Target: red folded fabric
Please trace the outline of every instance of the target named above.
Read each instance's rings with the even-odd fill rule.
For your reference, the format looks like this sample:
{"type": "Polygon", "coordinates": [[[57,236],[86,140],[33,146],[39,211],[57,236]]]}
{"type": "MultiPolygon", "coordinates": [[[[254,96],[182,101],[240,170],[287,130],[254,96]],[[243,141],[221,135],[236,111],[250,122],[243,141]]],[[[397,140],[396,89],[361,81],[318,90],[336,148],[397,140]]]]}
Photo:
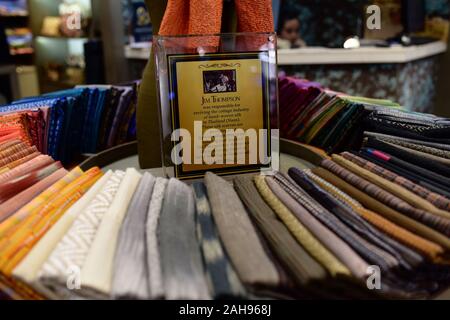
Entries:
{"type": "Polygon", "coordinates": [[[15,178],[22,176],[31,172],[42,168],[53,163],[55,161],[49,156],[45,155],[41,155],[11,170],[0,175],[0,184],[4,183],[15,178]]]}
{"type": "Polygon", "coordinates": [[[0,204],[4,203],[11,198],[42,180],[56,171],[62,168],[62,164],[60,162],[56,162],[42,168],[32,171],[18,178],[16,178],[0,184],[0,204]]]}
{"type": "Polygon", "coordinates": [[[69,173],[63,168],[62,168],[52,174],[29,188],[20,193],[1,205],[0,206],[0,224],[4,221],[25,205],[30,202],[36,197],[48,188],[54,184],[69,173]]]}

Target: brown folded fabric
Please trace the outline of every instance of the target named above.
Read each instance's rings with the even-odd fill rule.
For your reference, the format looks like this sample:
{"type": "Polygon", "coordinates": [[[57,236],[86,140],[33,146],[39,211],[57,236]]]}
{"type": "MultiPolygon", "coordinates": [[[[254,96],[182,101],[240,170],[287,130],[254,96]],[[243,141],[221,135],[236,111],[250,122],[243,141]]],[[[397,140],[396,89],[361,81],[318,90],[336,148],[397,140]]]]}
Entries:
{"type": "Polygon", "coordinates": [[[36,152],[22,158],[15,161],[11,162],[4,166],[0,168],[0,170],[6,169],[11,170],[12,170],[21,165],[41,155],[41,153],[40,152],[36,152]]]}
{"type": "Polygon", "coordinates": [[[333,160],[337,163],[356,174],[374,184],[380,187],[394,195],[413,206],[419,209],[421,209],[447,220],[450,222],[450,212],[445,211],[437,208],[434,205],[418,196],[412,192],[394,183],[375,174],[348,160],[343,157],[337,155],[333,155],[333,160]]]}
{"type": "Polygon", "coordinates": [[[396,184],[405,188],[426,200],[434,205],[439,208],[445,210],[450,211],[450,200],[443,196],[437,193],[431,191],[422,186],[417,184],[406,178],[399,175],[376,164],[365,159],[348,152],[345,152],[341,155],[345,158],[353,162],[367,170],[396,184]]]}
{"type": "Polygon", "coordinates": [[[450,220],[433,215],[423,210],[417,209],[413,207],[404,201],[372,183],[344,168],[335,162],[330,160],[324,160],[321,165],[321,166],[342,178],[346,181],[367,193],[370,196],[380,201],[399,212],[436,230],[447,236],[450,236],[450,220]]]}
{"type": "Polygon", "coordinates": [[[0,167],[6,166],[7,165],[12,162],[20,159],[26,156],[34,153],[38,151],[36,147],[29,147],[25,149],[10,156],[6,157],[0,159],[0,167]]]}
{"type": "Polygon", "coordinates": [[[444,251],[442,247],[430,241],[418,236],[407,230],[395,224],[376,213],[363,207],[360,203],[353,199],[348,195],[327,181],[310,172],[305,173],[322,188],[327,191],[335,197],[351,207],[366,220],[388,235],[422,254],[432,260],[437,260],[439,256],[443,254],[444,251]]]}
{"type": "Polygon", "coordinates": [[[23,143],[22,141],[18,139],[14,139],[0,144],[0,153],[9,148],[12,146],[23,143]]]}
{"type": "Polygon", "coordinates": [[[243,284],[251,287],[254,286],[277,287],[280,282],[280,277],[274,264],[267,255],[252,223],[242,203],[234,190],[232,185],[223,179],[212,173],[207,173],[205,179],[205,185],[206,185],[214,219],[225,248],[243,284]]]}
{"type": "Polygon", "coordinates": [[[17,153],[27,149],[29,147],[26,143],[22,142],[15,144],[5,149],[0,152],[0,161],[5,158],[10,157],[17,153]]]}
{"type": "Polygon", "coordinates": [[[317,175],[336,186],[358,201],[367,208],[383,216],[389,220],[420,236],[421,236],[441,246],[445,251],[450,251],[450,240],[449,238],[417,221],[410,218],[398,212],[379,201],[371,197],[364,192],[348,183],[328,170],[319,167],[312,169],[312,172],[317,175]]]}

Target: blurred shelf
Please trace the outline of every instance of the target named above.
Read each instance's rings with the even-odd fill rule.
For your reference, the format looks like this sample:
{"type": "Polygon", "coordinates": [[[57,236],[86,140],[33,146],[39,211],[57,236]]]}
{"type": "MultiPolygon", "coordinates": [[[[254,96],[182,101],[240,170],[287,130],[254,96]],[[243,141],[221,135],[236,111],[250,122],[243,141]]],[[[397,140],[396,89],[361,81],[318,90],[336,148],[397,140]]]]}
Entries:
{"type": "Polygon", "coordinates": [[[406,63],[437,55],[447,51],[447,44],[441,41],[437,41],[429,44],[406,47],[402,46],[393,46],[385,48],[379,47],[363,47],[355,49],[334,49],[318,47],[313,47],[297,49],[286,49],[278,50],[278,64],[282,66],[285,65],[318,65],[329,64],[371,64],[406,63]]]}
{"type": "Polygon", "coordinates": [[[38,35],[37,38],[55,39],[58,40],[81,40],[85,41],[89,40],[89,37],[74,37],[58,36],[40,35],[38,35]]]}
{"type": "Polygon", "coordinates": [[[140,44],[126,45],[124,49],[124,53],[126,58],[129,59],[144,60],[148,60],[150,56],[151,50],[151,43],[144,43],[140,44]]]}

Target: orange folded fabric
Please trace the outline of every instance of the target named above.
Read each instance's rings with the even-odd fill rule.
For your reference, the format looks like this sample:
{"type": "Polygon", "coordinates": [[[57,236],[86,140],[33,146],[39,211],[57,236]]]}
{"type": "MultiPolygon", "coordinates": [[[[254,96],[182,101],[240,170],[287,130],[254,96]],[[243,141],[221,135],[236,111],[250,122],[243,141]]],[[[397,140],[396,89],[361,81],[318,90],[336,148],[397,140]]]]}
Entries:
{"type": "Polygon", "coordinates": [[[99,168],[93,168],[85,173],[62,189],[54,199],[52,199],[43,206],[33,211],[29,217],[22,223],[20,228],[17,228],[15,232],[8,237],[7,241],[3,241],[0,250],[0,270],[5,276],[10,277],[14,268],[28,253],[42,236],[46,233],[68,208],[69,208],[101,177],[102,173],[99,168]]]}
{"type": "Polygon", "coordinates": [[[25,131],[21,130],[17,130],[5,135],[0,134],[0,143],[3,143],[14,139],[18,139],[25,142],[30,144],[31,146],[31,140],[29,136],[25,131]]]}
{"type": "Polygon", "coordinates": [[[42,207],[49,201],[59,193],[62,189],[82,175],[83,171],[77,167],[67,174],[61,179],[57,182],[48,188],[37,197],[29,203],[23,207],[8,219],[0,223],[0,244],[3,238],[4,239],[10,234],[29,216],[31,212],[42,207]]]}

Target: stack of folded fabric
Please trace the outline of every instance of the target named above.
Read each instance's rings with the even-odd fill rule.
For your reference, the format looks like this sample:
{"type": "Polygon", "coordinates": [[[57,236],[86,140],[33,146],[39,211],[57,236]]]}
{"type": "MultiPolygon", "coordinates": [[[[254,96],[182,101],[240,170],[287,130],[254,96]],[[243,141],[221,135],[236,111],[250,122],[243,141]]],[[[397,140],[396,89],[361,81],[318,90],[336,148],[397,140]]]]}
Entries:
{"type": "Polygon", "coordinates": [[[73,163],[81,154],[98,152],[128,141],[136,140],[136,107],[138,83],[124,86],[95,86],[81,87],[17,101],[9,105],[0,106],[0,142],[12,138],[19,138],[37,147],[39,151],[49,155],[65,164],[73,163]]]}
{"type": "Polygon", "coordinates": [[[360,127],[364,118],[374,110],[380,110],[399,109],[399,105],[390,101],[384,100],[350,96],[345,94],[322,88],[319,84],[300,79],[289,77],[282,77],[279,79],[280,113],[281,133],[282,137],[288,139],[312,145],[321,148],[330,153],[337,152],[360,145],[362,139],[360,127]]]}
{"type": "Polygon", "coordinates": [[[311,170],[290,169],[289,174],[275,173],[271,176],[237,177],[231,182],[208,172],[203,182],[197,182],[190,186],[176,179],[157,178],[147,173],[143,175],[133,169],[102,173],[97,167],[83,174],[78,168],[64,176],[0,224],[0,291],[6,299],[209,299],[236,298],[337,298],[341,299],[370,298],[430,298],[449,286],[448,266],[450,261],[450,200],[371,163],[354,153],[346,152],[323,160],[319,166],[311,170]],[[379,287],[368,287],[367,278],[379,269],[379,287]]]}
{"type": "Polygon", "coordinates": [[[37,147],[30,145],[28,140],[22,140],[18,138],[12,138],[0,144],[0,222],[2,222],[48,187],[54,183],[66,173],[60,162],[56,162],[50,157],[39,152],[37,147]]]}

